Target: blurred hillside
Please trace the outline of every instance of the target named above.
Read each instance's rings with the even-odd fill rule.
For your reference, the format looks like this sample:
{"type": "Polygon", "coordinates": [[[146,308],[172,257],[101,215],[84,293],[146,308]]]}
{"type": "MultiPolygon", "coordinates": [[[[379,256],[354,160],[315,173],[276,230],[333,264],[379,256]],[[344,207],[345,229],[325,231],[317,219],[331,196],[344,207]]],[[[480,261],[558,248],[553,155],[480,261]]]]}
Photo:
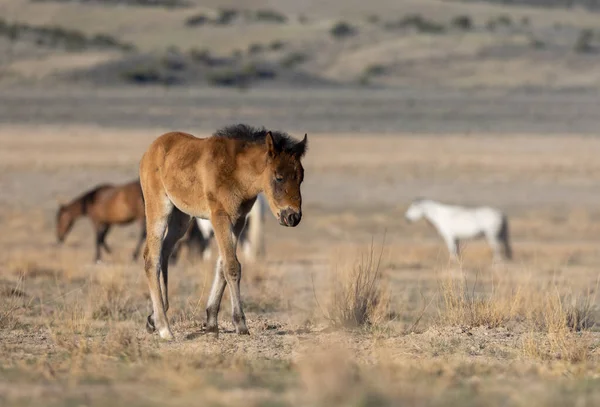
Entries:
{"type": "Polygon", "coordinates": [[[504,0],[478,1],[412,0],[332,1],[120,0],[0,0],[0,84],[94,84],[100,86],[137,86],[146,84],[239,87],[321,86],[350,87],[543,88],[555,89],[600,87],[600,72],[596,67],[600,60],[600,14],[590,11],[597,9],[596,1],[527,0],[522,2],[504,0]]]}

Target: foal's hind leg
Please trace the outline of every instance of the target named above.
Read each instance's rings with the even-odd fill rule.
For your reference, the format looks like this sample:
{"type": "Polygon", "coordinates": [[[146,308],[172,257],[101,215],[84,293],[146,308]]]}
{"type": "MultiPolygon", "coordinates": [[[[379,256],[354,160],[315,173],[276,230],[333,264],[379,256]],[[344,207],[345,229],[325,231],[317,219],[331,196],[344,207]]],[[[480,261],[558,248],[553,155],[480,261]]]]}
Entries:
{"type": "Polygon", "coordinates": [[[148,198],[145,200],[146,208],[146,219],[147,231],[146,248],[144,252],[145,267],[145,271],[153,307],[153,313],[148,317],[147,328],[151,332],[157,329],[162,339],[172,339],[173,337],[168,324],[161,287],[164,283],[160,282],[161,255],[163,243],[163,239],[170,214],[174,207],[161,189],[157,188],[150,191],[151,185],[144,185],[144,196],[148,198]]]}
{"type": "Polygon", "coordinates": [[[161,291],[165,312],[169,310],[168,293],[168,272],[169,258],[176,244],[186,232],[190,222],[190,216],[182,212],[176,208],[174,208],[169,218],[167,232],[163,242],[161,254],[161,273],[162,277],[161,282],[161,291]]]}

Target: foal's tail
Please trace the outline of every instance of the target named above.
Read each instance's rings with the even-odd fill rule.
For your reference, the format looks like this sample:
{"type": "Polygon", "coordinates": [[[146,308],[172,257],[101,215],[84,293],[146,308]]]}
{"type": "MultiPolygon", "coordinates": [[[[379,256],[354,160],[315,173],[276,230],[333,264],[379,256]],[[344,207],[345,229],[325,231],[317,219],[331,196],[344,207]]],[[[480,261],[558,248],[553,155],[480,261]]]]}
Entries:
{"type": "Polygon", "coordinates": [[[246,227],[247,229],[247,242],[244,242],[244,247],[245,255],[252,259],[256,259],[265,255],[264,225],[265,211],[265,204],[264,199],[260,194],[248,215],[246,227]]]}
{"type": "Polygon", "coordinates": [[[509,231],[508,218],[504,215],[503,215],[501,228],[499,232],[499,237],[503,244],[504,248],[504,254],[507,260],[512,260],[513,254],[510,242],[509,231]]]}

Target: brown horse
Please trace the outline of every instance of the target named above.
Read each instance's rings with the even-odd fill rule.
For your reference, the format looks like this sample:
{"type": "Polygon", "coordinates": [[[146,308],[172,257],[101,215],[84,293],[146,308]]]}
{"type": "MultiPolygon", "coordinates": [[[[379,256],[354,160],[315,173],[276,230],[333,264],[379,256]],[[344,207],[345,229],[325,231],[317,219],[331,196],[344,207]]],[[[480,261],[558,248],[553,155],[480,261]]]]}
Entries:
{"type": "Polygon", "coordinates": [[[100,185],[78,197],[68,204],[60,206],[57,213],[57,239],[62,243],[78,217],[86,216],[90,218],[96,231],[96,246],[95,261],[99,262],[101,258],[101,246],[109,253],[111,252],[105,240],[111,226],[116,224],[121,225],[129,224],[137,220],[141,225],[141,231],[139,239],[133,254],[133,260],[137,259],[141,246],[146,238],[144,203],[139,179],[126,184],[118,186],[106,184],[100,185]]]}
{"type": "Polygon", "coordinates": [[[299,224],[302,215],[301,208],[302,201],[300,188],[304,175],[301,159],[306,152],[307,136],[300,142],[283,133],[267,131],[240,124],[218,130],[212,137],[200,139],[186,133],[174,132],[164,134],[153,142],[142,158],[140,165],[140,177],[146,208],[147,242],[144,252],[145,268],[153,309],[147,320],[147,329],[151,332],[157,330],[162,339],[173,339],[166,315],[168,308],[168,259],[176,243],[187,230],[192,217],[211,219],[219,251],[213,284],[207,306],[206,332],[218,334],[217,317],[225,287],[229,284],[234,326],[238,334],[248,334],[240,297],[241,266],[236,255],[237,241],[244,228],[246,217],[260,192],[264,193],[271,210],[281,225],[293,227],[299,224]]]}

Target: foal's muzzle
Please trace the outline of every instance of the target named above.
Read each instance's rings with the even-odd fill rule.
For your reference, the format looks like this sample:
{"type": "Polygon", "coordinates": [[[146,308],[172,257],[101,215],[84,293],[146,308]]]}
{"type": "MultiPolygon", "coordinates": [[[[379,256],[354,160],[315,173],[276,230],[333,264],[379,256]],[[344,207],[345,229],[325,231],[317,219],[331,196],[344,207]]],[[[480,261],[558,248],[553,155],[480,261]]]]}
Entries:
{"type": "Polygon", "coordinates": [[[298,225],[301,221],[302,215],[301,211],[297,212],[289,208],[281,211],[279,221],[281,225],[290,227],[294,227],[298,225]]]}

